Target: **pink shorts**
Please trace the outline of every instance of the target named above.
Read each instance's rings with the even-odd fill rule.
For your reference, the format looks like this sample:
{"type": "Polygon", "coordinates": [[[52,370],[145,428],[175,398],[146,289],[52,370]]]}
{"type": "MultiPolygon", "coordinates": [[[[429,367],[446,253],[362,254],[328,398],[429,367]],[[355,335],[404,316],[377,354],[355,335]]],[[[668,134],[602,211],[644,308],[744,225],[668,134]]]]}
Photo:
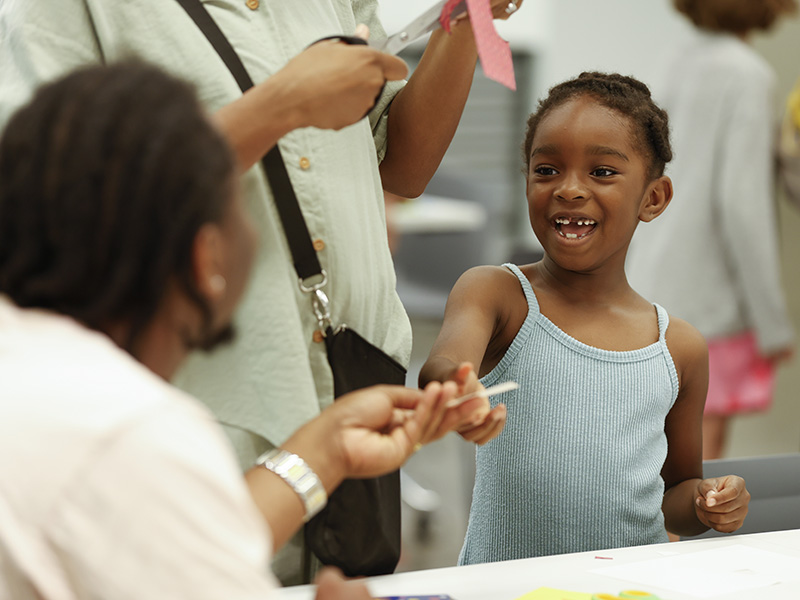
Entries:
{"type": "Polygon", "coordinates": [[[773,366],[759,354],[754,335],[751,331],[726,338],[720,338],[709,342],[709,386],[705,409],[705,415],[724,415],[767,410],[771,404],[775,385],[775,371],[773,366]]]}

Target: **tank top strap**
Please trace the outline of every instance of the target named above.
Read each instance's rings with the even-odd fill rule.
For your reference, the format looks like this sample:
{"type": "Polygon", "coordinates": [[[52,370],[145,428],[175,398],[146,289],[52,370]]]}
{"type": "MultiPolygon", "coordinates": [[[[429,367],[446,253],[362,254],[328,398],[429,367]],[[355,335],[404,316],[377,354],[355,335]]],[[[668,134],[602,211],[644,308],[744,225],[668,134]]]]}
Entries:
{"type": "Polygon", "coordinates": [[[502,266],[510,270],[518,279],[525,295],[530,311],[537,314],[540,312],[538,301],[528,278],[524,275],[519,267],[512,263],[504,263],[502,266]]]}
{"type": "Polygon", "coordinates": [[[659,342],[665,342],[665,338],[667,329],[669,325],[669,316],[667,312],[663,307],[658,304],[654,303],[657,313],[658,320],[659,338],[659,342]]]}

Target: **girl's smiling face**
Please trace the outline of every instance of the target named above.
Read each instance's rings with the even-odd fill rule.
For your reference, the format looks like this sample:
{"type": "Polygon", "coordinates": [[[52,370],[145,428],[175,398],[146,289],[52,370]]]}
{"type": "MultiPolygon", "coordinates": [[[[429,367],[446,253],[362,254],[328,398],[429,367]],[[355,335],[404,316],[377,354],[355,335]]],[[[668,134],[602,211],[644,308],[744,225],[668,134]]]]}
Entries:
{"type": "Polygon", "coordinates": [[[583,95],[567,101],[549,111],[537,126],[532,142],[527,181],[527,194],[531,224],[548,257],[564,269],[581,272],[590,272],[610,263],[623,269],[629,243],[639,220],[651,220],[665,208],[672,191],[660,207],[654,204],[665,176],[651,181],[648,174],[650,165],[633,133],[631,120],[623,114],[601,104],[590,95],[583,95]]]}

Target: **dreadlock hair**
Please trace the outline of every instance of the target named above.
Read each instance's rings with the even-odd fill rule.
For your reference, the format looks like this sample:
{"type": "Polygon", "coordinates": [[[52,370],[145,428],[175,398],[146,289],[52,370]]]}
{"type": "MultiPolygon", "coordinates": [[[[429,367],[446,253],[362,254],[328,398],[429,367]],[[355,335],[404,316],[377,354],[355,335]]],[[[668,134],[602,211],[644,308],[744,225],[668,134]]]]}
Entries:
{"type": "Polygon", "coordinates": [[[741,34],[754,30],[769,30],[780,17],[796,12],[798,4],[796,0],[673,0],[676,9],[687,17],[698,27],[705,30],[741,34]]]}
{"type": "Polygon", "coordinates": [[[206,329],[210,329],[211,310],[192,280],[192,247],[197,232],[204,223],[220,221],[234,186],[234,158],[220,134],[212,127],[190,86],[153,67],[137,62],[81,69],[41,88],[32,100],[11,119],[0,142],[0,291],[21,307],[48,309],[74,318],[89,327],[101,331],[118,322],[129,326],[129,336],[123,347],[134,355],[137,339],[154,316],[170,283],[174,282],[201,310],[206,329]]]}
{"type": "Polygon", "coordinates": [[[667,113],[656,105],[653,101],[648,87],[637,79],[617,74],[609,74],[597,72],[583,72],[576,78],[557,85],[550,89],[548,96],[539,102],[536,112],[532,113],[528,118],[526,136],[523,145],[523,158],[527,174],[530,161],[533,139],[540,122],[549,112],[570,100],[583,96],[590,96],[603,105],[624,115],[630,122],[634,142],[648,157],[650,165],[648,172],[650,178],[654,179],[663,175],[665,166],[672,158],[667,113]]]}

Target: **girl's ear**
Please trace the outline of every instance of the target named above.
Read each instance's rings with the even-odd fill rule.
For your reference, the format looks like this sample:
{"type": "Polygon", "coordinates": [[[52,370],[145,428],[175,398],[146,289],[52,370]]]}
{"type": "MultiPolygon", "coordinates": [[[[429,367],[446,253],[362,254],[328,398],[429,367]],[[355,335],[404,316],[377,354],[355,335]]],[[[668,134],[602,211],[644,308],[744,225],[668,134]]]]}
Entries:
{"type": "Polygon", "coordinates": [[[639,213],[639,219],[643,222],[649,222],[656,218],[664,211],[671,200],[673,195],[673,186],[670,178],[666,176],[661,176],[649,184],[641,205],[639,213]]]}

